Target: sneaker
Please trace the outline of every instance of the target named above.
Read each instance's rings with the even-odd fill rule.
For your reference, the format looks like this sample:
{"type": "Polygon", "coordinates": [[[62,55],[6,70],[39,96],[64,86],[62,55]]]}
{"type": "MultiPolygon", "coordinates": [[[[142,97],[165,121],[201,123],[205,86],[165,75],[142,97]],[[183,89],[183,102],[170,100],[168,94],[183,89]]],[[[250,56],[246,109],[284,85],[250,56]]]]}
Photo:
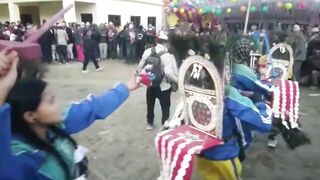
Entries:
{"type": "Polygon", "coordinates": [[[310,90],[317,90],[319,88],[316,86],[310,86],[310,90]]]}
{"type": "Polygon", "coordinates": [[[267,143],[268,147],[272,148],[276,148],[276,147],[278,143],[279,142],[275,139],[269,139],[268,141],[268,145],[267,143]]]}
{"type": "Polygon", "coordinates": [[[82,73],[87,74],[85,73],[89,73],[89,70],[83,70],[82,73]]]}
{"type": "Polygon", "coordinates": [[[103,68],[99,67],[101,68],[96,69],[97,72],[99,72],[103,70],[103,68]]]}
{"type": "Polygon", "coordinates": [[[146,128],[146,130],[150,131],[154,129],[155,128],[151,125],[148,125],[146,128]]]}

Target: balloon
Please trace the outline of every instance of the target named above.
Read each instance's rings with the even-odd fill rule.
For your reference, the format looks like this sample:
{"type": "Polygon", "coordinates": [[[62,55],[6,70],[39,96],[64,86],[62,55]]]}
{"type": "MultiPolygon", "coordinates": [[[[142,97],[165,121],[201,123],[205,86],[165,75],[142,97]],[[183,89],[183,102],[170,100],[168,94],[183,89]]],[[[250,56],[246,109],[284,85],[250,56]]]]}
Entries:
{"type": "Polygon", "coordinates": [[[236,2],[238,1],[236,0],[231,0],[231,2],[235,3],[236,2]]]}
{"type": "Polygon", "coordinates": [[[203,14],[204,12],[205,11],[201,8],[198,10],[199,14],[203,14]]]}
{"type": "Polygon", "coordinates": [[[178,10],[175,6],[173,9],[174,12],[177,12],[178,10]]]}
{"type": "Polygon", "coordinates": [[[291,10],[293,8],[293,4],[289,2],[285,3],[285,9],[287,10],[291,10]]]}
{"type": "Polygon", "coordinates": [[[263,6],[261,10],[263,13],[267,13],[269,9],[268,10],[268,6],[264,5],[266,6],[263,6]]]}
{"type": "Polygon", "coordinates": [[[218,0],[219,3],[223,2],[223,0],[218,0]]]}
{"type": "Polygon", "coordinates": [[[301,0],[298,4],[298,8],[301,9],[305,9],[307,5],[306,4],[304,0],[301,0]]]}
{"type": "Polygon", "coordinates": [[[193,14],[197,13],[197,11],[194,7],[191,11],[193,14]]]}
{"type": "Polygon", "coordinates": [[[227,8],[226,12],[227,14],[231,14],[232,10],[231,8],[227,8]]]}
{"type": "Polygon", "coordinates": [[[177,0],[173,0],[171,3],[172,7],[177,7],[178,3],[178,1],[177,0]]]}
{"type": "Polygon", "coordinates": [[[184,8],[180,8],[180,10],[179,10],[182,15],[185,11],[185,9],[184,8]]]}
{"type": "Polygon", "coordinates": [[[221,15],[222,14],[222,10],[223,9],[220,8],[216,9],[215,14],[217,15],[221,15]]]}
{"type": "Polygon", "coordinates": [[[277,5],[278,8],[281,8],[283,6],[282,2],[278,2],[277,5]]]}
{"type": "Polygon", "coordinates": [[[246,6],[241,6],[240,9],[241,12],[246,12],[246,6]]]}
{"type": "Polygon", "coordinates": [[[251,12],[256,12],[256,7],[255,6],[251,6],[250,11],[251,12]]]}
{"type": "Polygon", "coordinates": [[[204,10],[206,13],[211,12],[211,7],[210,6],[206,6],[204,10]]]}

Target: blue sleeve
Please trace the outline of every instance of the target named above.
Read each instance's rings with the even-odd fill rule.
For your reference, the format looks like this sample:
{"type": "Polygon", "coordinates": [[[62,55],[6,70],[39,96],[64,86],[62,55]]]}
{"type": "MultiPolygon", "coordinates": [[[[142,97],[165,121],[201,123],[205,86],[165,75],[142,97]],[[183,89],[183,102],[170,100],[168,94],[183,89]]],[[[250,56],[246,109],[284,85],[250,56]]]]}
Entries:
{"type": "Polygon", "coordinates": [[[35,165],[36,163],[31,155],[27,153],[22,153],[16,156],[14,156],[11,150],[11,138],[12,140],[11,128],[10,105],[6,104],[0,107],[0,179],[23,179],[26,177],[33,179],[37,170],[35,165]]]}
{"type": "Polygon", "coordinates": [[[98,96],[93,95],[89,95],[88,98],[78,103],[73,103],[69,108],[66,114],[63,125],[66,131],[70,134],[78,133],[91,125],[95,120],[100,119],[104,119],[117,109],[127,99],[129,95],[129,90],[127,86],[123,84],[119,84],[114,88],[98,96]]]}
{"type": "Polygon", "coordinates": [[[0,162],[0,167],[6,163],[12,155],[11,148],[11,129],[10,106],[7,104],[6,104],[1,107],[0,108],[0,150],[0,157],[1,155],[0,162]]]}
{"type": "Polygon", "coordinates": [[[256,107],[250,99],[246,97],[241,95],[235,88],[226,88],[226,91],[228,91],[228,94],[225,99],[225,106],[232,115],[240,120],[242,124],[243,123],[246,124],[249,129],[252,130],[258,131],[263,133],[268,132],[271,130],[272,124],[272,113],[271,108],[267,105],[263,103],[259,103],[256,107]]]}
{"type": "Polygon", "coordinates": [[[254,80],[247,77],[243,75],[239,74],[233,74],[232,77],[232,83],[234,87],[240,90],[247,91],[251,91],[253,92],[262,94],[267,96],[269,98],[272,91],[272,86],[268,84],[265,84],[258,80],[254,80]]]}

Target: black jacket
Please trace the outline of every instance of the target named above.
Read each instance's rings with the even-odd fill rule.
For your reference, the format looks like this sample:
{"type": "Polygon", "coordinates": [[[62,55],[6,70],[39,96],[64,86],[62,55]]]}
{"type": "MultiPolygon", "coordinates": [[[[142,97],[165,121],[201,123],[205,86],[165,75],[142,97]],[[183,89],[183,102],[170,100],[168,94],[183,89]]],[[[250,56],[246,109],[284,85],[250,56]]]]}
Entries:
{"type": "Polygon", "coordinates": [[[84,36],[83,38],[84,48],[84,52],[85,56],[89,56],[94,55],[95,51],[96,51],[95,47],[96,43],[92,38],[88,36],[84,36]]]}

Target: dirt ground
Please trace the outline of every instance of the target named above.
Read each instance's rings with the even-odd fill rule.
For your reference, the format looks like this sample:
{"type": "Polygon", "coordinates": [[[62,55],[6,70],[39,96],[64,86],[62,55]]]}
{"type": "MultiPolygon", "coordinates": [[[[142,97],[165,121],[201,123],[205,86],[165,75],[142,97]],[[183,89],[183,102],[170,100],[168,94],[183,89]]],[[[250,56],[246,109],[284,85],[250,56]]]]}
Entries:
{"type": "MultiPolygon", "coordinates": [[[[75,136],[79,144],[89,147],[90,151],[89,155],[90,165],[91,179],[96,180],[154,180],[158,177],[159,169],[154,141],[157,130],[151,131],[146,131],[146,115],[145,88],[142,88],[131,94],[128,100],[115,112],[105,120],[98,121],[89,128],[78,135],[75,136]]],[[[320,91],[314,91],[304,88],[302,92],[301,105],[300,109],[303,127],[312,139],[312,144],[307,146],[301,147],[293,151],[288,149],[281,138],[279,136],[280,143],[276,150],[271,150],[266,147],[266,135],[257,135],[254,145],[249,151],[247,159],[243,164],[243,180],[316,180],[320,179],[320,142],[318,139],[320,136],[320,103],[320,91]]],[[[134,72],[135,66],[131,65],[127,65],[120,61],[109,61],[100,63],[104,70],[103,72],[95,72],[92,65],[90,67],[91,72],[88,74],[81,74],[81,63],[72,63],[68,65],[48,65],[49,71],[47,78],[52,88],[64,106],[73,101],[78,101],[84,98],[91,93],[100,93],[112,87],[119,82],[126,82],[134,72]]],[[[161,115],[159,103],[157,103],[155,111],[156,117],[155,121],[156,128],[160,129],[160,123],[161,115]]],[[[179,94],[173,94],[172,101],[172,113],[179,99],[179,94]]]]}

